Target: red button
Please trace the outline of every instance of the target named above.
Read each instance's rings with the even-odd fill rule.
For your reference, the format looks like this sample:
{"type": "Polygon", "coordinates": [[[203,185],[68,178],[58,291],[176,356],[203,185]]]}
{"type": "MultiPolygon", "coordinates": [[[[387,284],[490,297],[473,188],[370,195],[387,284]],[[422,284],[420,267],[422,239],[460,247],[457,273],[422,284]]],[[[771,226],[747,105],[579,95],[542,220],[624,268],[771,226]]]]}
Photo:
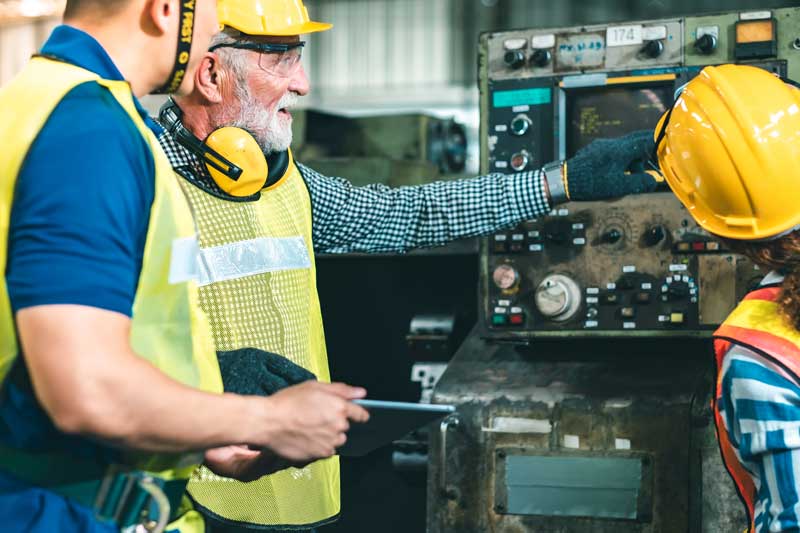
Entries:
{"type": "Polygon", "coordinates": [[[524,323],[524,315],[522,314],[514,314],[510,315],[510,323],[516,325],[520,325],[524,323]]]}
{"type": "Polygon", "coordinates": [[[692,249],[695,251],[704,251],[705,249],[705,243],[703,242],[694,242],[692,245],[692,249]]]}

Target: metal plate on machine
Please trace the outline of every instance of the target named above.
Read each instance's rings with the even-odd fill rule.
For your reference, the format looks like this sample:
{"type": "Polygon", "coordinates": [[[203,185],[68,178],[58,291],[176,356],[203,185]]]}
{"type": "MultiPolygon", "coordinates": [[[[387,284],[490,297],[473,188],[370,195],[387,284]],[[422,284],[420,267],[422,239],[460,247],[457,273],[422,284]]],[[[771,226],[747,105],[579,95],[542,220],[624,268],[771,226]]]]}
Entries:
{"type": "Polygon", "coordinates": [[[551,76],[576,72],[615,71],[634,69],[648,69],[682,64],[684,42],[683,27],[680,20],[661,20],[623,25],[605,25],[537,30],[501,32],[487,36],[488,54],[485,59],[488,63],[488,75],[491,80],[504,80],[551,76]],[[508,55],[510,44],[516,45],[524,43],[521,47],[513,48],[514,54],[508,55]]]}
{"type": "Polygon", "coordinates": [[[495,478],[495,511],[499,514],[575,517],[589,517],[636,520],[642,515],[649,515],[649,492],[641,488],[652,481],[651,461],[641,455],[600,456],[530,455],[515,449],[498,450],[495,478]]]}

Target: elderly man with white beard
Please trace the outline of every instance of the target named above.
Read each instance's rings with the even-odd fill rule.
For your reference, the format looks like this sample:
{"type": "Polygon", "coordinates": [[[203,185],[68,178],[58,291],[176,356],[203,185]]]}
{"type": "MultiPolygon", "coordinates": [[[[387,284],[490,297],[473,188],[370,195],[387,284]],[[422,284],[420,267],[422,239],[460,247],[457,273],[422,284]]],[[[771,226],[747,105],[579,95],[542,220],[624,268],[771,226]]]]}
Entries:
{"type": "MultiPolygon", "coordinates": [[[[290,148],[292,136],[290,107],[309,92],[309,81],[301,63],[302,35],[329,29],[331,25],[311,21],[300,0],[218,0],[220,13],[229,25],[215,37],[196,74],[193,93],[166,103],[158,117],[167,132],[160,138],[194,214],[198,238],[174,248],[172,254],[187,259],[170,276],[194,278],[200,287],[200,304],[209,317],[226,390],[243,394],[268,394],[307,379],[330,380],[316,281],[314,253],[393,252],[443,244],[451,240],[487,234],[549,212],[554,204],[570,200],[595,200],[654,190],[656,183],[648,173],[627,173],[634,163],[645,161],[652,147],[652,132],[638,132],[616,140],[595,141],[566,162],[556,162],[538,170],[505,175],[499,174],[413,187],[390,188],[379,184],[355,188],[346,179],[326,177],[293,160],[290,148]]],[[[299,469],[291,467],[247,484],[221,478],[201,468],[192,479],[188,489],[198,509],[217,522],[211,531],[220,532],[244,528],[307,531],[335,520],[340,512],[338,457],[332,456],[299,469]]],[[[260,452],[243,447],[229,451],[244,462],[260,452]]],[[[289,401],[279,406],[297,418],[305,415],[289,401]]]]}

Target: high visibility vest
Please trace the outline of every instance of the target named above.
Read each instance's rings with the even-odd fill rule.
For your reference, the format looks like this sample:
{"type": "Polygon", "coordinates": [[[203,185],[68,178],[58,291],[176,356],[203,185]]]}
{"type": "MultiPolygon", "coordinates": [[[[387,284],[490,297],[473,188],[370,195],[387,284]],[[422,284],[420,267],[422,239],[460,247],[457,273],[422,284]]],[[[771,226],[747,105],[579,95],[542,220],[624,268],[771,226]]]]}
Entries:
{"type": "Polygon", "coordinates": [[[714,345],[717,368],[716,390],[713,401],[713,408],[717,434],[724,464],[734,481],[739,495],[745,506],[748,519],[747,533],[754,531],[754,508],[757,502],[757,492],[752,478],[739,461],[721,415],[720,408],[722,389],[722,366],[724,357],[734,344],[746,347],[776,363],[796,380],[800,383],[800,333],[795,329],[780,315],[777,300],[781,290],[781,286],[766,286],[749,293],[714,334],[714,345]]]}
{"type": "MultiPolygon", "coordinates": [[[[205,192],[188,179],[178,176],[192,208],[199,234],[200,266],[199,278],[201,306],[209,316],[217,350],[224,351],[253,347],[282,355],[314,373],[320,381],[330,381],[323,327],[317,288],[312,236],[311,202],[304,180],[292,160],[284,177],[262,193],[257,201],[227,200],[205,192]]],[[[199,469],[189,482],[189,492],[200,510],[227,522],[260,526],[287,526],[300,529],[310,528],[335,520],[340,510],[338,456],[313,463],[302,469],[290,468],[249,483],[241,483],[217,476],[204,468],[199,469]]],[[[190,168],[181,167],[177,173],[193,172],[190,168]]]]}
{"type": "MultiPolygon", "coordinates": [[[[133,351],[178,382],[210,392],[222,392],[222,382],[207,318],[200,308],[198,289],[194,282],[168,282],[174,241],[195,236],[193,220],[181,188],[175,181],[171,167],[156,138],[138,114],[128,82],[101,79],[94,73],[73,65],[37,56],[31,60],[20,75],[0,91],[0,144],[4,149],[0,162],[0,268],[4,273],[7,263],[9,220],[17,177],[30,147],[58,104],[77,84],[95,82],[106,88],[122,106],[150,146],[155,164],[155,193],[150,215],[141,271],[133,306],[130,341],[133,351]]],[[[164,479],[186,479],[202,459],[201,455],[137,453],[124,453],[123,463],[137,470],[149,471],[164,479]]],[[[5,278],[0,286],[0,382],[5,380],[19,349],[5,278]]],[[[147,394],[147,385],[142,383],[142,393],[147,394]]]]}

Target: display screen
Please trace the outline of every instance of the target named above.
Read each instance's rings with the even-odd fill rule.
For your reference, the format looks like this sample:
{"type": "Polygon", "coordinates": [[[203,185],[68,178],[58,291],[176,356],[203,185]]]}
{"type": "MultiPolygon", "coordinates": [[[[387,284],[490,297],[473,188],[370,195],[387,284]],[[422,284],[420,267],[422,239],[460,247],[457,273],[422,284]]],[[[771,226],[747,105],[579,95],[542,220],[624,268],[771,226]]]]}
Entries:
{"type": "Polygon", "coordinates": [[[673,89],[672,84],[646,87],[640,86],[610,86],[571,90],[567,93],[566,112],[566,154],[569,158],[578,150],[597,138],[615,138],[635,130],[646,129],[654,129],[659,119],[673,102],[673,89]]]}

